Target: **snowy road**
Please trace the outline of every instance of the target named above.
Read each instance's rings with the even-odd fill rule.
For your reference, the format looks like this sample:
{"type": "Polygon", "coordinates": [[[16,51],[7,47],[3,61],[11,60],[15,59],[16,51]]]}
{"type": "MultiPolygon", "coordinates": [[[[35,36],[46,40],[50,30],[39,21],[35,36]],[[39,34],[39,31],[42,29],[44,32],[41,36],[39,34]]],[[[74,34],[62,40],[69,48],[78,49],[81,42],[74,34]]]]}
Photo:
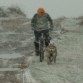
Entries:
{"type": "Polygon", "coordinates": [[[63,39],[62,40],[58,40],[54,41],[56,45],[58,50],[58,54],[56,64],[48,65],[47,64],[45,60],[42,64],[41,62],[40,64],[39,59],[38,57],[32,61],[34,62],[32,63],[30,68],[31,70],[32,75],[33,75],[36,80],[41,80],[42,82],[43,83],[83,83],[83,45],[82,47],[83,43],[83,35],[79,34],[81,33],[76,33],[68,32],[70,33],[66,33],[63,35],[63,39]]]}

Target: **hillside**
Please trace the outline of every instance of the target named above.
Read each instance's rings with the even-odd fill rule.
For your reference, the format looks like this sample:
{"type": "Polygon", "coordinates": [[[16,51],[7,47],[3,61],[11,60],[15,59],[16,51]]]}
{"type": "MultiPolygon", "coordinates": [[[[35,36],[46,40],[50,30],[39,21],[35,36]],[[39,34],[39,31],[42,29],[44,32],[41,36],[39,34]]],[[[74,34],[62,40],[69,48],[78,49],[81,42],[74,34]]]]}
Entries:
{"type": "Polygon", "coordinates": [[[0,17],[26,17],[26,16],[22,10],[17,6],[12,6],[10,7],[0,7],[0,17]]]}

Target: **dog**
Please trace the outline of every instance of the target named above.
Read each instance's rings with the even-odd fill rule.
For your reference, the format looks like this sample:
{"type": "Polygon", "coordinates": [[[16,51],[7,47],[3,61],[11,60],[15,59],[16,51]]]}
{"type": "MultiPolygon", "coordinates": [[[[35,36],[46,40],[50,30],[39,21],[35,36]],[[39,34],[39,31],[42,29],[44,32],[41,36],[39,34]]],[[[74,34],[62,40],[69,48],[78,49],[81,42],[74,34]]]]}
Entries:
{"type": "Polygon", "coordinates": [[[47,61],[48,66],[50,63],[51,65],[53,61],[55,63],[56,62],[57,50],[56,46],[54,44],[50,44],[46,47],[45,52],[45,54],[47,61]]]}

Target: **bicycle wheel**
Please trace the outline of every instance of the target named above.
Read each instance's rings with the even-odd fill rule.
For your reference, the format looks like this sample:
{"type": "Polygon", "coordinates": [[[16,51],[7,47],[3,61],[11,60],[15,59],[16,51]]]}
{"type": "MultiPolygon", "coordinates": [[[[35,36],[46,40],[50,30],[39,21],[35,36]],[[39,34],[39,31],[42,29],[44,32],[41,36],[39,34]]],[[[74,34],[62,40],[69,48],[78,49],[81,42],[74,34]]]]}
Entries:
{"type": "Polygon", "coordinates": [[[44,51],[41,51],[40,54],[40,62],[42,62],[44,58],[44,51]]]}
{"type": "Polygon", "coordinates": [[[40,62],[42,62],[44,58],[44,54],[43,45],[42,44],[44,43],[40,43],[40,62]]]}

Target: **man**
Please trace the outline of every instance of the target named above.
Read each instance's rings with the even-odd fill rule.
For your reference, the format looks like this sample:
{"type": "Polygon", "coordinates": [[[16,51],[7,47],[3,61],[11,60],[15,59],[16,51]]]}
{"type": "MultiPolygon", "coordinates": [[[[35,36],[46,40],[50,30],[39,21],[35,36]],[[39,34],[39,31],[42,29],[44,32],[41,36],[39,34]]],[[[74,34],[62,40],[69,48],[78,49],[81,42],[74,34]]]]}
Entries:
{"type": "Polygon", "coordinates": [[[37,11],[37,12],[33,17],[31,21],[32,30],[34,30],[35,39],[35,43],[34,41],[36,55],[40,54],[39,53],[39,42],[38,44],[39,40],[39,39],[41,35],[41,33],[43,33],[45,37],[45,45],[48,46],[50,42],[49,37],[49,30],[53,30],[53,22],[51,18],[48,13],[45,12],[44,8],[39,8],[37,11]]]}

